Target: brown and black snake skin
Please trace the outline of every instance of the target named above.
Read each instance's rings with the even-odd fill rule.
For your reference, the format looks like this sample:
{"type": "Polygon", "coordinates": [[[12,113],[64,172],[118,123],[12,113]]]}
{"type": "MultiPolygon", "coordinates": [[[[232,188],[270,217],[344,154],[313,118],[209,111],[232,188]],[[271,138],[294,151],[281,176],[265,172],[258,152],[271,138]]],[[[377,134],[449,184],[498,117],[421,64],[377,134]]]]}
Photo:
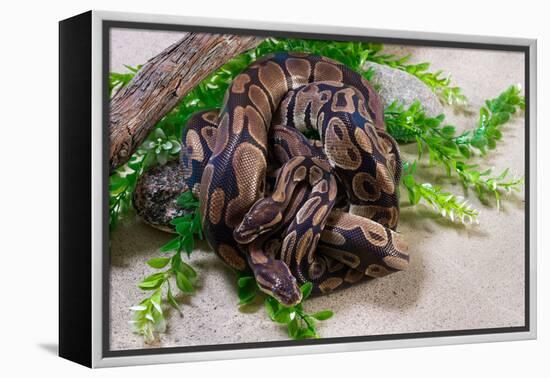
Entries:
{"type": "Polygon", "coordinates": [[[401,164],[397,144],[384,130],[382,108],[377,95],[366,80],[345,66],[323,57],[299,53],[278,53],[260,59],[235,78],[227,93],[222,110],[204,112],[194,115],[188,123],[183,139],[182,161],[188,187],[200,198],[202,219],[206,238],[216,253],[230,266],[240,271],[251,268],[261,289],[288,305],[301,301],[299,284],[309,281],[314,284],[314,293],[326,293],[355,283],[366,277],[379,277],[407,267],[409,259],[404,241],[395,231],[399,214],[397,188],[401,172],[401,164]],[[266,172],[273,164],[281,166],[273,190],[267,198],[266,172]],[[343,187],[350,203],[348,211],[333,208],[337,201],[338,185],[343,187]],[[298,130],[318,130],[321,146],[309,142],[298,130]]]}

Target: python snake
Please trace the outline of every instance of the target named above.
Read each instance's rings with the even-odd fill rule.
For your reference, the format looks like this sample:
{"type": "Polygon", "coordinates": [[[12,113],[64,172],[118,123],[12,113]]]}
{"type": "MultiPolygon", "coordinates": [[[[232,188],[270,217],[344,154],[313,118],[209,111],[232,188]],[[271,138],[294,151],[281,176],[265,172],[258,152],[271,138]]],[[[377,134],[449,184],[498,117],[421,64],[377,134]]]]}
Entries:
{"type": "Polygon", "coordinates": [[[190,119],[183,137],[182,163],[187,184],[200,199],[202,220],[206,238],[216,253],[230,266],[240,271],[252,268],[259,287],[289,306],[302,300],[298,285],[309,280],[314,284],[314,293],[326,293],[355,283],[366,277],[378,277],[407,267],[409,260],[405,244],[395,229],[399,215],[397,188],[401,170],[399,152],[396,143],[384,130],[382,110],[377,94],[366,80],[345,66],[323,57],[299,53],[278,53],[260,59],[235,78],[227,93],[222,110],[197,113],[190,119]],[[275,161],[282,165],[273,192],[267,197],[266,173],[275,161]],[[334,208],[338,185],[343,185],[349,199],[349,212],[334,208]],[[297,130],[316,129],[321,137],[322,148],[308,142],[297,130]],[[272,157],[268,165],[268,151],[272,157]]]}

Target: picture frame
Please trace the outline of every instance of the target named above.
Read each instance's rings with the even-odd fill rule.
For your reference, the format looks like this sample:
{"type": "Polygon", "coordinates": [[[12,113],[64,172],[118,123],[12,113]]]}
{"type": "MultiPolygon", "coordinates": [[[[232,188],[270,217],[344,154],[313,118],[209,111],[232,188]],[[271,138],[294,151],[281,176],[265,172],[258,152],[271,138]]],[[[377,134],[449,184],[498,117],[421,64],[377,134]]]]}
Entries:
{"type": "Polygon", "coordinates": [[[91,11],[59,22],[60,151],[59,312],[59,356],[90,367],[108,367],[132,365],[318,353],[530,339],[536,338],[536,215],[537,209],[536,176],[536,71],[537,40],[525,39],[341,27],[323,25],[269,24],[261,22],[98,11],[91,11]],[[333,337],[316,339],[266,341],[204,345],[138,348],[125,350],[111,350],[110,315],[109,195],[108,188],[110,169],[109,111],[110,33],[115,28],[139,30],[210,33],[237,35],[269,36],[342,41],[364,41],[405,45],[495,51],[511,51],[523,54],[524,70],[525,121],[524,188],[524,280],[523,325],[519,326],[412,332],[333,337]]]}

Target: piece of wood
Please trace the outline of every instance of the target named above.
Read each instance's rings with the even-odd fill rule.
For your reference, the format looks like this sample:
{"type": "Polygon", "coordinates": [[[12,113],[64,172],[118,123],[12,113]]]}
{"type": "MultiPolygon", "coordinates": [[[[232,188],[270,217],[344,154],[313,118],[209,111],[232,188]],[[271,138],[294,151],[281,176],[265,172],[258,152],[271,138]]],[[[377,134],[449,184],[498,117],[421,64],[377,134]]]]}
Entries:
{"type": "Polygon", "coordinates": [[[179,41],[175,43],[147,62],[129,84],[123,88],[111,99],[110,110],[110,172],[128,161],[131,156],[154,127],[156,123],[170,111],[180,100],[209,74],[240,53],[255,47],[261,42],[263,38],[248,36],[226,35],[198,33],[189,33],[179,41]]]}

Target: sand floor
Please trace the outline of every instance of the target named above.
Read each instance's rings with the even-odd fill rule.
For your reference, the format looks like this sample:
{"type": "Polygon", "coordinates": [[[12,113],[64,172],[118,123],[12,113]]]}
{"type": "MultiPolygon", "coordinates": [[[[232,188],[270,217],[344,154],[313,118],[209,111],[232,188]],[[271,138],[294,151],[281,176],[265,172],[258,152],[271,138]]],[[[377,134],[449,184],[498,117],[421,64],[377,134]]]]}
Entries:
{"type": "MultiPolygon", "coordinates": [[[[431,182],[440,182],[452,192],[466,196],[481,212],[479,226],[461,226],[438,218],[426,207],[403,207],[398,230],[408,239],[411,262],[409,270],[367,282],[346,290],[306,301],[305,308],[309,311],[332,309],[336,313],[333,318],[319,325],[319,332],[324,338],[335,337],[518,326],[524,325],[524,196],[523,192],[504,202],[501,210],[483,206],[472,193],[465,193],[461,186],[445,183],[439,170],[432,170],[423,178],[431,182]]],[[[175,311],[167,310],[168,330],[153,347],[205,345],[280,340],[288,340],[285,329],[269,320],[263,308],[254,306],[245,313],[237,308],[236,275],[215,256],[206,245],[192,254],[191,262],[199,274],[199,289],[197,295],[182,300],[183,318],[175,311]]],[[[159,255],[158,248],[172,237],[133,219],[117,227],[111,237],[110,312],[110,344],[112,351],[147,347],[138,335],[133,334],[127,322],[132,318],[129,307],[138,303],[146,295],[135,285],[144,277],[154,271],[145,264],[148,259],[159,255]]],[[[462,87],[475,111],[473,115],[455,114],[447,108],[447,120],[459,129],[475,127],[478,110],[485,99],[494,97],[511,84],[524,84],[524,63],[522,54],[479,50],[420,47],[403,47],[386,45],[389,51],[401,54],[411,53],[415,62],[430,61],[433,70],[442,69],[452,74],[454,84],[462,87]]],[[[123,64],[141,64],[181,37],[181,33],[132,31],[119,29],[113,32],[111,38],[111,71],[123,71],[123,64]]],[[[513,174],[524,176],[524,117],[520,116],[505,126],[503,139],[495,152],[491,152],[481,163],[485,167],[494,167],[497,173],[508,166],[513,174]]],[[[414,159],[415,146],[403,148],[404,158],[414,159]]]]}

